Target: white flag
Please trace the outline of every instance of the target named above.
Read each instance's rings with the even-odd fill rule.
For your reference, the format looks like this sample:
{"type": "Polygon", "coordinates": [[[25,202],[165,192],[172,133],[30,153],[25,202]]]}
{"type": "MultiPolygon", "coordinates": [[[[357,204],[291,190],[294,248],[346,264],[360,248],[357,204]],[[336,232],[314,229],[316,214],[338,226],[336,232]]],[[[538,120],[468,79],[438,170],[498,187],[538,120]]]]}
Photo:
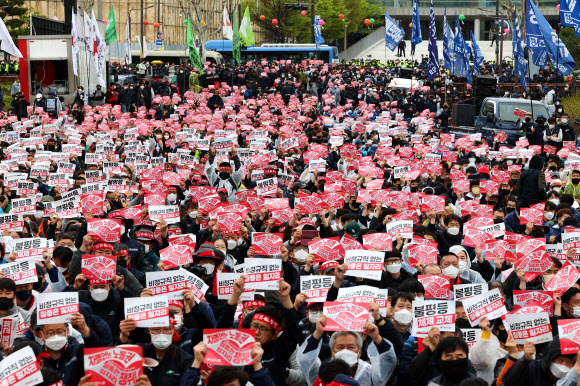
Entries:
{"type": "Polygon", "coordinates": [[[147,37],[143,36],[143,47],[142,58],[146,58],[148,53],[147,47],[146,38],[147,37]]]}
{"type": "Polygon", "coordinates": [[[226,39],[234,41],[233,40],[233,31],[231,22],[226,8],[224,4],[223,17],[223,37],[226,39]]]}
{"type": "Polygon", "coordinates": [[[78,62],[77,55],[79,51],[79,39],[77,30],[76,25],[76,16],[74,13],[74,9],[72,12],[72,26],[71,30],[72,38],[72,53],[73,67],[73,71],[75,76],[78,76],[78,62]]]}
{"type": "Polygon", "coordinates": [[[93,51],[93,55],[97,71],[97,75],[99,82],[100,86],[106,87],[106,83],[103,75],[103,71],[105,67],[105,60],[107,53],[107,45],[105,41],[102,37],[95,17],[94,11],[92,11],[92,25],[93,51]]]}
{"type": "Polygon", "coordinates": [[[0,46],[1,50],[13,56],[20,58],[24,57],[23,56],[14,43],[8,31],[6,26],[0,17],[0,36],[1,44],[0,46]]]}
{"type": "Polygon", "coordinates": [[[84,10],[83,11],[83,19],[84,33],[84,37],[85,49],[91,53],[92,55],[93,53],[93,49],[94,47],[92,33],[92,24],[91,20],[84,10]]]}
{"type": "Polygon", "coordinates": [[[125,48],[126,52],[125,57],[125,63],[128,65],[132,64],[131,49],[131,43],[130,22],[130,18],[128,15],[127,17],[126,29],[125,34],[125,48]]]}

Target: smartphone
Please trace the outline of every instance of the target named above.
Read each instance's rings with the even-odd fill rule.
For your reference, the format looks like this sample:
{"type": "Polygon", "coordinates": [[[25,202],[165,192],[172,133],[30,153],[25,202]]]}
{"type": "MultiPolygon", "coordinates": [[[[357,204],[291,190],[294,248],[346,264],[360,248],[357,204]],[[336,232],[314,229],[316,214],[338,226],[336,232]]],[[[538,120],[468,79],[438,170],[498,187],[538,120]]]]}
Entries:
{"type": "Polygon", "coordinates": [[[316,230],[302,230],[302,232],[301,245],[308,246],[308,243],[314,238],[318,236],[318,231],[316,230]]]}

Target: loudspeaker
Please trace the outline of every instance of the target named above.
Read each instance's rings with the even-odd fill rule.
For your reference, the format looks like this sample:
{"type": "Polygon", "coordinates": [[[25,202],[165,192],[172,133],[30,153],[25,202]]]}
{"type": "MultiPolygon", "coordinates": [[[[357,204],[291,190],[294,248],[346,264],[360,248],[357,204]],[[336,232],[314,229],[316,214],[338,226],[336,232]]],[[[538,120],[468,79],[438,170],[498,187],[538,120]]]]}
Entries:
{"type": "Polygon", "coordinates": [[[497,83],[497,81],[495,77],[491,76],[486,76],[478,75],[480,76],[475,76],[475,85],[477,88],[482,87],[491,87],[495,90],[497,83]]]}
{"type": "Polygon", "coordinates": [[[400,69],[400,78],[408,79],[412,79],[413,69],[409,68],[404,68],[404,67],[400,69]]]}
{"type": "Polygon", "coordinates": [[[466,104],[454,104],[452,109],[451,126],[473,126],[476,112],[476,108],[474,105],[466,104]]]}

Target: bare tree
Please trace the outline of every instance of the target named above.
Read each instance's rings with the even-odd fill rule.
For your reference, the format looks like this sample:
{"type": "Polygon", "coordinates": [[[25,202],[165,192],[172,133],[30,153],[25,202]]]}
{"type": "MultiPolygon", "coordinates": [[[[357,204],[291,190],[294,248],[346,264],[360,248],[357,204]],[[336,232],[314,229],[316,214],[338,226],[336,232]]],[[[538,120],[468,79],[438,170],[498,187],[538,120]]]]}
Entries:
{"type": "Polygon", "coordinates": [[[179,0],[179,5],[182,13],[189,16],[192,32],[197,36],[199,43],[198,53],[202,63],[205,62],[206,56],[206,52],[205,43],[211,36],[216,34],[221,31],[222,27],[221,22],[221,17],[217,28],[212,29],[208,21],[213,20],[216,12],[220,12],[223,8],[223,3],[218,1],[208,0],[210,1],[196,0],[179,0]],[[208,17],[204,19],[204,13],[208,17]],[[202,25],[202,21],[204,21],[204,25],[202,25]]]}

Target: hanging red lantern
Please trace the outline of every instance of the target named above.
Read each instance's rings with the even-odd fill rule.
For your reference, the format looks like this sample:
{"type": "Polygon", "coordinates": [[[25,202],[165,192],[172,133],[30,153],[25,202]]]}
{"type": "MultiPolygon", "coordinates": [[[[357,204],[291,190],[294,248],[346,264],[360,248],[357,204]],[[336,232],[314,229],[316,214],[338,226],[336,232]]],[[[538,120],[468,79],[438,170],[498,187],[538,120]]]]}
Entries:
{"type": "Polygon", "coordinates": [[[342,19],[344,19],[344,15],[343,14],[339,14],[339,18],[342,19]]]}
{"type": "Polygon", "coordinates": [[[307,12],[306,14],[306,11],[302,10],[304,11],[301,11],[301,15],[304,16],[306,16],[307,12]]]}
{"type": "Polygon", "coordinates": [[[143,23],[144,25],[148,25],[150,23],[146,20],[144,20],[143,23]]]}
{"type": "Polygon", "coordinates": [[[161,24],[157,22],[154,23],[154,28],[159,28],[161,24]]]}
{"type": "Polygon", "coordinates": [[[263,15],[261,15],[260,18],[260,20],[265,20],[266,17],[263,15]]]}
{"type": "Polygon", "coordinates": [[[272,19],[272,23],[273,25],[277,25],[278,24],[278,20],[276,19],[272,19]]]}

